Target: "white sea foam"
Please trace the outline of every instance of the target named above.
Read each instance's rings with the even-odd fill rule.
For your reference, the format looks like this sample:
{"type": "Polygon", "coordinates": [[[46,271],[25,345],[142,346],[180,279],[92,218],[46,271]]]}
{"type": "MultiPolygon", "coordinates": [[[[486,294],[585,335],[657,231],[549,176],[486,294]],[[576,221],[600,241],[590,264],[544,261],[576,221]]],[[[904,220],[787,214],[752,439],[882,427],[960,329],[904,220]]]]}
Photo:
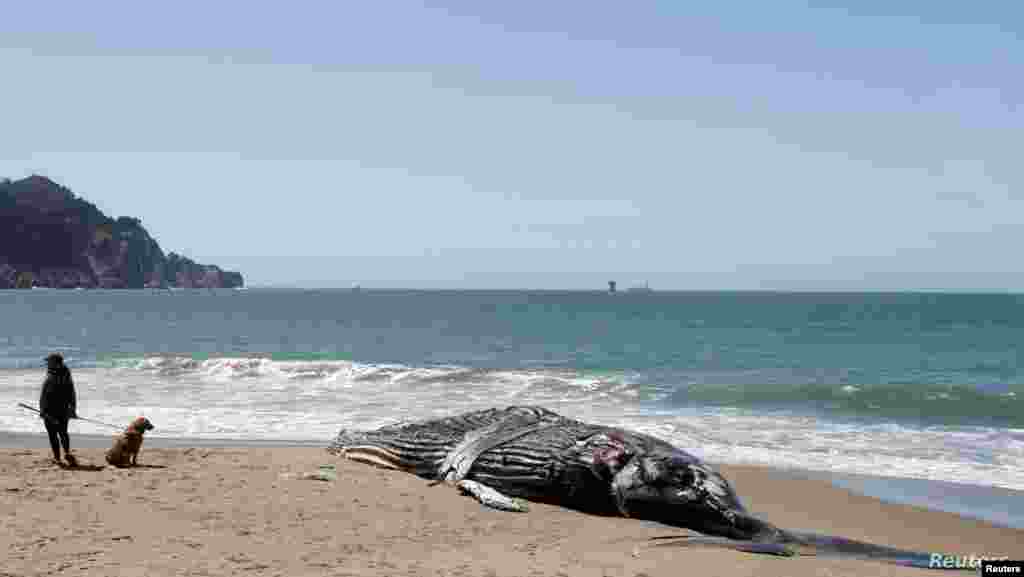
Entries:
{"type": "MultiPolygon", "coordinates": [[[[411,367],[343,361],[280,361],[257,357],[200,359],[168,356],[121,361],[112,367],[75,369],[80,415],[119,426],[144,413],[157,425],[154,436],[238,439],[330,440],[341,427],[372,428],[387,424],[449,415],[463,411],[512,404],[542,404],[574,418],[640,430],[667,440],[703,458],[722,463],[749,463],[827,471],[953,481],[1024,490],[1024,430],[976,427],[956,429],[838,423],[805,416],[761,414],[733,409],[654,409],[655,403],[642,403],[636,386],[620,377],[587,376],[568,370],[493,371],[458,367],[411,367]]],[[[35,403],[43,374],[37,370],[0,370],[0,408],[0,430],[40,432],[38,416],[14,406],[19,402],[35,403]]],[[[83,421],[73,421],[73,432],[107,434],[111,430],[83,421]]]]}

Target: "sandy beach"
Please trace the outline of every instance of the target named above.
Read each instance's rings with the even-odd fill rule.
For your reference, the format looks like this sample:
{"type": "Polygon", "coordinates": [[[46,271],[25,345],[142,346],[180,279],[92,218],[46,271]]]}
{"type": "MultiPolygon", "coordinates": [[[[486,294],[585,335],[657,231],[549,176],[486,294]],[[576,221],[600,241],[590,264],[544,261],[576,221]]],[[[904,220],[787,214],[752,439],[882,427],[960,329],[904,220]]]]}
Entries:
{"type": "MultiPolygon", "coordinates": [[[[6,553],[2,577],[46,575],[240,575],[544,575],[587,576],[772,575],[783,576],[924,575],[926,571],[864,561],[816,557],[780,558],[711,548],[651,546],[650,537],[685,533],[677,529],[630,519],[597,517],[554,506],[532,504],[529,514],[492,511],[446,486],[432,486],[416,476],[345,461],[314,447],[201,447],[143,448],[138,469],[103,468],[103,450],[94,446],[76,451],[84,467],[76,471],[51,465],[48,450],[36,447],[0,448],[0,546],[6,553]],[[337,481],[322,481],[303,478],[329,462],[337,467],[337,481]]],[[[1024,533],[942,512],[885,503],[837,488],[826,481],[794,478],[768,468],[722,466],[752,510],[781,526],[839,535],[928,552],[939,551],[959,555],[1020,556],[1024,533]]]]}

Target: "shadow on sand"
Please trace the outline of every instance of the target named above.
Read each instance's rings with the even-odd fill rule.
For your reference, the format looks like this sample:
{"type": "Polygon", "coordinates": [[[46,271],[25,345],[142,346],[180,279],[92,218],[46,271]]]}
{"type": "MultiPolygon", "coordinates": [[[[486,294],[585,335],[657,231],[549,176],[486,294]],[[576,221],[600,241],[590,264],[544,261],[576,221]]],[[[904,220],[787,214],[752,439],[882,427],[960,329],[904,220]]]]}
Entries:
{"type": "MultiPolygon", "coordinates": [[[[79,463],[71,465],[62,462],[59,466],[62,470],[77,471],[98,471],[106,469],[108,465],[95,465],[79,463]]],[[[120,467],[112,466],[113,468],[124,469],[164,469],[168,467],[165,465],[143,464],[137,464],[139,465],[120,467]]]]}
{"type": "Polygon", "coordinates": [[[74,465],[70,465],[61,463],[60,468],[64,470],[77,471],[99,471],[105,469],[106,467],[102,465],[90,465],[86,464],[78,463],[74,465]]]}

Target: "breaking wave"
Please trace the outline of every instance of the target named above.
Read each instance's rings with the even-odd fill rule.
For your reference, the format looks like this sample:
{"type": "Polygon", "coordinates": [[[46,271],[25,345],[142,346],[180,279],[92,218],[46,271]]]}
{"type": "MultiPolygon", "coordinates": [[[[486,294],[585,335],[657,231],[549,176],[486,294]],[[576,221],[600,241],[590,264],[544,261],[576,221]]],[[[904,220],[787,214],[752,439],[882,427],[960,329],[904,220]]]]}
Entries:
{"type": "MultiPolygon", "coordinates": [[[[368,428],[494,406],[537,403],[576,418],[639,430],[665,439],[710,461],[733,463],[755,463],[794,468],[963,482],[1024,490],[1024,428],[1020,421],[1022,395],[1015,390],[986,392],[949,386],[910,387],[853,385],[747,386],[697,385],[671,386],[649,382],[643,374],[620,371],[579,371],[555,368],[500,370],[441,365],[420,367],[332,358],[263,356],[217,357],[164,355],[108,359],[74,370],[81,415],[104,422],[121,423],[143,413],[157,424],[157,436],[262,440],[330,440],[341,427],[368,428]]],[[[0,370],[0,399],[7,407],[36,398],[41,375],[38,369],[0,370]]],[[[0,411],[0,430],[39,431],[38,418],[25,411],[0,411]]],[[[108,433],[103,428],[76,420],[77,433],[108,433]]]]}

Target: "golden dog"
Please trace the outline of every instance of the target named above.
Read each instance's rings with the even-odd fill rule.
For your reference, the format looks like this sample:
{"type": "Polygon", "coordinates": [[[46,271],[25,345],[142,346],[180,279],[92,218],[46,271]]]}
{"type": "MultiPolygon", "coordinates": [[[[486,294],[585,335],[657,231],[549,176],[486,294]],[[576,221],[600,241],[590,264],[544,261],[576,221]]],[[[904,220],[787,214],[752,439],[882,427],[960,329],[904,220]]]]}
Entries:
{"type": "Polygon", "coordinates": [[[155,428],[147,418],[140,416],[132,421],[125,431],[114,438],[114,444],[106,454],[106,461],[112,465],[119,467],[135,466],[137,462],[137,457],[142,445],[144,432],[155,428]]]}

